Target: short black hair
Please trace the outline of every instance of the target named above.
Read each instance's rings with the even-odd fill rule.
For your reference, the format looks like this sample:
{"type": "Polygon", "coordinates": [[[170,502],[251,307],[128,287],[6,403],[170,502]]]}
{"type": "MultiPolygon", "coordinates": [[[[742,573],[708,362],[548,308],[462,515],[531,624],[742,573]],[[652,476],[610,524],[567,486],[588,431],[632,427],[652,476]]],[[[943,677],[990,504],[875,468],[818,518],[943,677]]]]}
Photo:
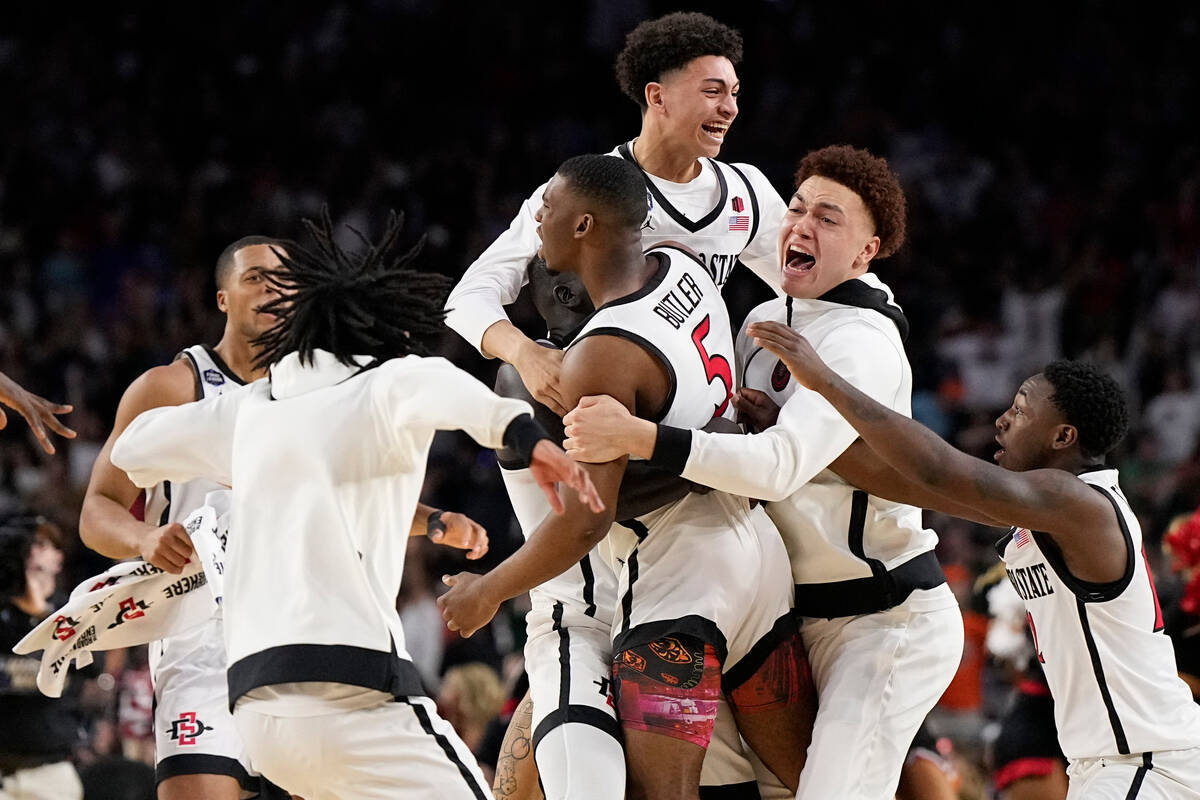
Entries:
{"type": "Polygon", "coordinates": [[[237,252],[246,247],[260,245],[279,247],[283,244],[282,240],[276,238],[259,235],[251,235],[240,238],[226,247],[218,257],[214,271],[215,282],[218,289],[223,289],[234,264],[234,258],[237,252]]]}
{"type": "Polygon", "coordinates": [[[311,249],[289,240],[275,250],[282,267],[265,272],[267,278],[282,294],[264,305],[262,311],[278,316],[278,323],[252,341],[260,350],[254,366],[262,369],[297,351],[302,363],[312,364],[315,349],[331,352],[342,364],[353,365],[355,355],[382,360],[411,354],[428,355],[427,341],[444,332],[444,301],[453,282],[446,276],[407,269],[423,248],[424,238],[401,256],[391,257],[403,223],[403,216],[390,213],[385,231],[378,244],[371,244],[360,232],[350,228],[363,244],[362,250],[349,254],[336,243],[328,208],[323,209],[319,224],[307,219],[302,221],[314,243],[311,249]]]}
{"type": "Polygon", "coordinates": [[[624,47],[617,57],[615,68],[616,76],[621,90],[644,110],[647,106],[644,87],[649,83],[661,81],[664,74],[683,67],[695,59],[704,56],[723,56],[736,66],[741,61],[743,53],[743,41],[739,32],[702,13],[690,12],[675,12],[655,19],[642,22],[627,35],[624,47]]]}
{"type": "Polygon", "coordinates": [[[1088,458],[1099,458],[1110,452],[1124,437],[1128,428],[1128,410],[1124,392],[1116,381],[1095,364],[1063,359],[1049,364],[1041,371],[1053,388],[1051,402],[1062,412],[1068,423],[1077,428],[1081,452],[1088,458]]]}
{"type": "Polygon", "coordinates": [[[607,217],[620,227],[639,230],[645,221],[648,213],[648,190],[641,172],[637,167],[622,158],[606,155],[587,154],[570,158],[559,167],[556,174],[566,180],[572,191],[595,204],[596,214],[607,217]]]}

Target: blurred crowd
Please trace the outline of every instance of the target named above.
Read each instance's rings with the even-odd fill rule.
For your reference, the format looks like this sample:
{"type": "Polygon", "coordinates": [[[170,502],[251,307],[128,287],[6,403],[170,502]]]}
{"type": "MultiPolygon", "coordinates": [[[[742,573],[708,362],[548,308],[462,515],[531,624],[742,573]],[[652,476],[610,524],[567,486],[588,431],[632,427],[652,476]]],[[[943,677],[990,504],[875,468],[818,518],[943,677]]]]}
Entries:
{"type": "MultiPolygon", "coordinates": [[[[677,7],[646,0],[458,5],[421,0],[365,0],[357,3],[243,4],[220,10],[202,7],[79,8],[48,21],[37,7],[7,9],[0,47],[0,369],[36,393],[76,406],[67,421],[80,435],[48,457],[14,416],[0,438],[0,514],[33,511],[58,528],[58,593],[105,569],[106,560],[83,549],[75,532],[83,489],[122,392],[137,375],[195,342],[215,343],[222,326],[211,271],[223,246],[244,235],[299,236],[299,220],[328,204],[336,220],[373,235],[390,208],[406,212],[408,239],[426,236],[422,267],[456,276],[508,223],[523,198],[571,154],[606,151],[637,132],[637,111],[617,90],[610,65],[626,31],[640,20],[677,7]]],[[[1200,506],[1200,72],[1192,66],[1200,35],[1200,9],[1182,3],[1135,10],[1041,8],[1036,26],[1000,10],[917,11],[903,4],[828,8],[784,0],[692,5],[742,29],[746,42],[739,115],[722,158],[759,165],[785,197],[799,156],[815,147],[846,141],[886,156],[906,185],[910,244],[877,268],[911,318],[915,416],[961,448],[990,458],[995,419],[1021,380],[1061,354],[1102,363],[1128,390],[1135,426],[1114,459],[1146,535],[1164,606],[1184,592],[1158,547],[1172,520],[1200,506]]],[[[467,641],[445,631],[434,601],[441,574],[464,567],[455,554],[414,539],[399,601],[410,648],[447,718],[483,757],[497,744],[496,720],[519,681],[523,608],[513,602],[487,630],[467,641]]],[[[945,751],[957,749],[978,793],[986,791],[986,723],[1002,713],[1010,680],[983,648],[988,623],[976,583],[994,564],[995,529],[933,516],[943,562],[968,614],[968,646],[960,676],[930,724],[945,751]]],[[[80,683],[71,702],[81,730],[75,755],[83,763],[114,755],[151,759],[150,692],[144,652],[118,653],[80,683]]],[[[427,475],[426,502],[469,514],[491,532],[491,567],[520,541],[492,456],[458,435],[438,438],[427,475]]],[[[448,332],[441,352],[489,382],[496,367],[448,332]]],[[[765,296],[747,272],[727,292],[735,318],[765,296]]],[[[533,333],[538,322],[529,304],[519,300],[513,318],[533,333]]]]}

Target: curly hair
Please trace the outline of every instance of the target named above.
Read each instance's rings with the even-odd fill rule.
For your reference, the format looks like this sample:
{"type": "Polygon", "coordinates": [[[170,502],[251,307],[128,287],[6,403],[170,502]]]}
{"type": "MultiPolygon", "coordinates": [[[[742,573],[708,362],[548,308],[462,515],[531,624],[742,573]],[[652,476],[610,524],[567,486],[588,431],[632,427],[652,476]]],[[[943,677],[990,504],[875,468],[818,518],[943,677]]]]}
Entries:
{"type": "Polygon", "coordinates": [[[302,363],[312,363],[314,350],[327,350],[345,365],[354,365],[354,356],[366,356],[381,360],[410,354],[427,355],[426,342],[444,332],[444,300],[453,282],[446,276],[407,269],[422,249],[424,238],[402,256],[390,258],[404,219],[393,212],[379,244],[372,244],[351,227],[365,247],[361,252],[349,254],[335,242],[328,208],[323,209],[319,225],[305,218],[303,222],[314,243],[313,250],[288,240],[274,250],[282,267],[263,273],[281,295],[263,305],[261,311],[276,315],[280,321],[251,342],[260,349],[254,365],[262,369],[297,351],[302,363]]]}
{"type": "Polygon", "coordinates": [[[1116,381],[1094,364],[1068,360],[1059,360],[1045,366],[1042,373],[1054,389],[1050,401],[1078,431],[1081,452],[1088,458],[1099,458],[1111,451],[1126,434],[1128,427],[1128,412],[1124,392],[1116,381]]]}
{"type": "Polygon", "coordinates": [[[836,145],[809,152],[800,163],[795,176],[796,187],[812,176],[823,177],[843,185],[855,192],[863,201],[872,219],[875,234],[881,239],[877,259],[885,258],[897,252],[904,243],[906,230],[906,199],[898,179],[885,159],[873,156],[870,152],[846,145],[836,145]]]}
{"type": "Polygon", "coordinates": [[[723,56],[736,66],[742,60],[743,42],[739,32],[702,13],[690,12],[675,12],[655,19],[642,22],[627,35],[624,47],[617,57],[615,70],[620,90],[646,110],[645,87],[648,83],[660,81],[664,74],[683,67],[695,59],[704,56],[723,56]]]}

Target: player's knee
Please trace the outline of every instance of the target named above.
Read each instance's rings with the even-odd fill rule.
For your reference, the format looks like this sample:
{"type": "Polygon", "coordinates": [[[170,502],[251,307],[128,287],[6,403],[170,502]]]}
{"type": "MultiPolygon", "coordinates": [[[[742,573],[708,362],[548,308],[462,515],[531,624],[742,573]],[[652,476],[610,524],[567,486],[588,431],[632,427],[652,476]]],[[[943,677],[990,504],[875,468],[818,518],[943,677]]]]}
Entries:
{"type": "Polygon", "coordinates": [[[721,664],[714,646],[694,636],[683,634],[674,634],[618,652],[614,657],[613,678],[614,698],[623,726],[664,735],[706,747],[711,739],[720,691],[721,664]]]}
{"type": "Polygon", "coordinates": [[[795,631],[780,640],[758,665],[749,671],[737,671],[728,675],[723,687],[730,705],[739,715],[765,712],[805,703],[815,704],[815,694],[807,655],[799,633],[795,631]]]}

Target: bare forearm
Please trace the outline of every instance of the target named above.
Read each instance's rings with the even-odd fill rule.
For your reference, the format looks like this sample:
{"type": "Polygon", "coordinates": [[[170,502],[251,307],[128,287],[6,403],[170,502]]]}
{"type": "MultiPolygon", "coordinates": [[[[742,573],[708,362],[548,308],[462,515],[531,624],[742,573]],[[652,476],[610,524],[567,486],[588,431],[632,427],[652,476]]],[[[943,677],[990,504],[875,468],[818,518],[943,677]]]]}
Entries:
{"type": "Polygon", "coordinates": [[[950,445],[924,426],[882,405],[854,387],[831,370],[815,388],[842,416],[880,458],[915,485],[941,494],[951,490],[955,477],[961,478],[962,459],[973,460],[950,445]]]}
{"type": "Polygon", "coordinates": [[[140,546],[145,536],[154,531],[155,527],[135,518],[126,507],[105,495],[91,494],[86,497],[81,510],[79,530],[81,539],[87,547],[100,554],[115,559],[125,559],[141,556],[140,546]]]}
{"type": "Polygon", "coordinates": [[[558,576],[579,562],[604,536],[612,524],[613,516],[609,513],[594,515],[589,524],[581,526],[568,510],[564,515],[550,515],[533,533],[522,547],[483,578],[488,596],[499,603],[526,592],[558,576]]]}
{"type": "Polygon", "coordinates": [[[508,363],[516,365],[522,354],[523,348],[534,343],[522,332],[508,320],[499,320],[486,329],[481,340],[481,348],[484,354],[490,356],[498,358],[508,363]]]}

